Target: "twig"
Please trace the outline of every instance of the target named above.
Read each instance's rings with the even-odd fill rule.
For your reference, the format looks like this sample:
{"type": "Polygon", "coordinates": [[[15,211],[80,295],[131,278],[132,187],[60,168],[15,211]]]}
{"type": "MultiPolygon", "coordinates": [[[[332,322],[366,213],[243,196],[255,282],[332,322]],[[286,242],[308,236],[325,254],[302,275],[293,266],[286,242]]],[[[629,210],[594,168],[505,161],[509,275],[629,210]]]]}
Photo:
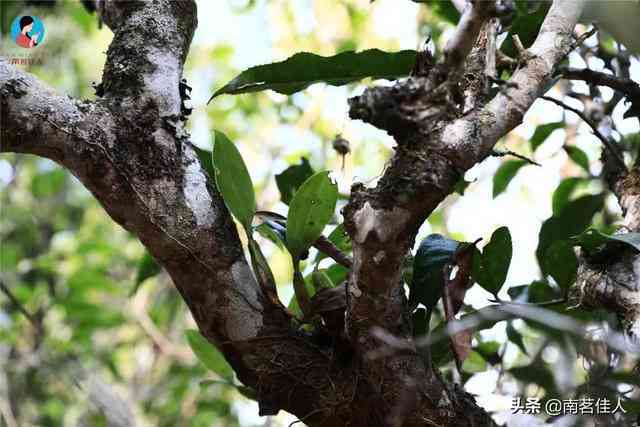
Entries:
{"type": "Polygon", "coordinates": [[[315,242],[313,246],[318,250],[322,252],[334,260],[339,264],[350,269],[353,265],[353,260],[349,256],[345,254],[332,242],[324,236],[320,236],[315,242]]]}
{"type": "Polygon", "coordinates": [[[620,167],[626,171],[627,169],[625,162],[612,141],[604,136],[593,123],[583,112],[575,108],[569,106],[560,100],[547,96],[541,96],[540,98],[556,104],[567,110],[572,112],[577,115],[586,123],[590,126],[595,136],[602,142],[605,147],[613,156],[620,167]]]}
{"type": "Polygon", "coordinates": [[[513,34],[512,38],[513,44],[517,52],[520,59],[523,59],[526,55],[526,48],[524,48],[523,44],[518,35],[519,34],[513,34]]]}
{"type": "Polygon", "coordinates": [[[446,64],[450,69],[457,68],[467,57],[477,39],[483,24],[491,15],[495,8],[495,2],[489,1],[478,1],[476,2],[467,2],[461,14],[461,16],[454,33],[447,43],[444,50],[446,64]]]}
{"type": "Polygon", "coordinates": [[[512,156],[520,159],[525,161],[530,164],[538,166],[542,166],[541,164],[525,156],[509,150],[504,151],[500,151],[496,149],[495,149],[491,151],[491,156],[500,157],[508,156],[512,156]]]}
{"type": "Polygon", "coordinates": [[[606,86],[623,93],[629,97],[640,100],[640,85],[631,79],[623,77],[618,77],[614,75],[592,70],[587,68],[582,69],[572,68],[565,68],[560,71],[560,74],[563,78],[571,80],[581,80],[594,85],[602,86],[606,86]]]}
{"type": "Polygon", "coordinates": [[[544,307],[548,307],[557,305],[562,304],[567,302],[567,298],[562,298],[558,299],[545,301],[538,303],[530,303],[514,301],[508,301],[493,299],[489,299],[489,302],[500,304],[522,305],[525,306],[544,307]]]}
{"type": "MultiPolygon", "coordinates": [[[[352,258],[345,254],[334,244],[324,236],[321,235],[313,244],[314,247],[328,256],[338,263],[348,268],[352,268],[353,264],[352,258]]],[[[258,211],[254,214],[264,221],[270,219],[285,229],[287,218],[284,216],[274,212],[268,211],[258,211]]]]}
{"type": "Polygon", "coordinates": [[[37,318],[26,310],[24,306],[18,300],[13,294],[9,288],[5,285],[3,281],[0,281],[0,288],[2,291],[8,298],[11,302],[17,309],[21,313],[26,317],[29,321],[38,331],[41,330],[41,325],[37,318]]]}

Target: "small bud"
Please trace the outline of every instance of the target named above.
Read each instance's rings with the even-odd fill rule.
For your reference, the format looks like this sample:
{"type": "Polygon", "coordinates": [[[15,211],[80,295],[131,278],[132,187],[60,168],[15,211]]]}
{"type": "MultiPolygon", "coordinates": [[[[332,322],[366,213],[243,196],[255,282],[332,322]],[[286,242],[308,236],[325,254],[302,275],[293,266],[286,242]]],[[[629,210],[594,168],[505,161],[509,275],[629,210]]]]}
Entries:
{"type": "Polygon", "coordinates": [[[350,153],[350,145],[349,141],[344,138],[339,134],[335,138],[332,143],[333,149],[338,153],[343,156],[344,156],[350,153]]]}

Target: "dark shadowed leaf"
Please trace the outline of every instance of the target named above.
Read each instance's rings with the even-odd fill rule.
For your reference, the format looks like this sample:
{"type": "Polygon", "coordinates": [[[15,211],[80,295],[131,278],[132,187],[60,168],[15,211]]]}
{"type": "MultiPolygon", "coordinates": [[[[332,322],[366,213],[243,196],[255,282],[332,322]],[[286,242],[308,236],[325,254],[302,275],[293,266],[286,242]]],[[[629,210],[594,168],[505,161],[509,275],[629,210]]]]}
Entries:
{"type": "Polygon", "coordinates": [[[216,184],[228,208],[238,221],[244,226],[245,230],[249,230],[256,208],[255,196],[251,179],[245,164],[235,144],[228,139],[223,133],[215,130],[215,140],[213,152],[213,163],[215,170],[215,176],[216,184]]]}
{"type": "Polygon", "coordinates": [[[608,374],[608,379],[615,381],[619,383],[627,384],[636,386],[640,387],[640,376],[630,371],[628,372],[617,372],[608,374]]]}
{"type": "Polygon", "coordinates": [[[533,135],[530,140],[531,151],[535,151],[555,130],[564,128],[564,122],[553,122],[539,125],[536,129],[533,135]]]}
{"type": "Polygon", "coordinates": [[[604,194],[586,195],[570,202],[563,208],[559,215],[548,218],[542,225],[540,230],[538,246],[536,250],[536,256],[543,273],[547,274],[545,269],[544,256],[547,250],[554,241],[561,240],[565,240],[582,232],[589,226],[595,213],[602,209],[604,201],[604,194]]]}
{"type": "Polygon", "coordinates": [[[212,344],[196,330],[186,330],[187,342],[197,357],[206,367],[225,379],[230,382],[233,380],[233,371],[231,367],[216,347],[212,344]]]}
{"type": "Polygon", "coordinates": [[[288,248],[293,257],[297,258],[313,244],[321,234],[324,228],[333,216],[338,195],[337,186],[329,177],[329,173],[325,171],[316,174],[303,183],[295,194],[291,202],[287,222],[286,239],[288,248]]]}
{"type": "Polygon", "coordinates": [[[573,249],[573,245],[568,240],[558,240],[551,244],[545,254],[545,269],[547,273],[551,275],[556,282],[561,288],[566,289],[575,281],[578,267],[578,261],[573,249]]]}
{"type": "Polygon", "coordinates": [[[147,279],[152,277],[156,275],[161,271],[161,267],[157,263],[153,257],[146,251],[145,252],[141,259],[139,260],[137,270],[136,276],[135,283],[130,295],[134,295],[137,291],[142,283],[147,279]]]}
{"type": "Polygon", "coordinates": [[[482,341],[472,348],[483,357],[486,361],[492,365],[498,364],[501,360],[500,349],[503,345],[497,341],[482,341]]]}
{"type": "Polygon", "coordinates": [[[528,163],[523,160],[510,160],[502,163],[496,172],[493,178],[493,196],[494,198],[506,190],[510,182],[515,176],[519,169],[526,165],[528,163]]]}
{"type": "Polygon", "coordinates": [[[283,250],[286,249],[285,240],[284,227],[282,232],[279,228],[272,228],[278,225],[277,224],[272,227],[270,224],[275,224],[270,222],[264,222],[261,224],[254,228],[259,234],[269,240],[277,246],[278,248],[283,250]]]}
{"type": "Polygon", "coordinates": [[[463,195],[467,188],[472,182],[470,181],[466,181],[462,176],[455,185],[454,190],[457,194],[463,195]]]}
{"type": "Polygon", "coordinates": [[[297,189],[310,177],[314,174],[314,172],[309,163],[308,158],[302,157],[300,164],[290,166],[281,173],[275,176],[276,183],[281,195],[282,202],[288,205],[297,189]]]}
{"type": "Polygon", "coordinates": [[[410,292],[410,304],[414,306],[421,302],[429,310],[433,309],[442,294],[444,282],[443,267],[452,260],[453,255],[461,243],[438,234],[431,234],[422,240],[414,258],[413,265],[413,274],[410,292]]]}
{"type": "Polygon", "coordinates": [[[429,319],[427,319],[427,311],[423,308],[419,308],[414,312],[412,316],[413,324],[413,333],[414,337],[422,337],[427,333],[429,325],[428,324],[429,319]]]}
{"type": "Polygon", "coordinates": [[[524,384],[535,384],[544,388],[547,395],[552,395],[556,393],[556,389],[554,376],[546,366],[541,362],[540,362],[526,366],[511,368],[508,372],[518,380],[524,384]]]}
{"type": "Polygon", "coordinates": [[[513,42],[513,35],[517,34],[525,47],[529,47],[534,41],[537,35],[548,10],[551,2],[541,2],[540,6],[532,13],[519,14],[512,24],[507,37],[500,47],[502,51],[509,56],[513,57],[518,56],[513,42]]]}
{"type": "Polygon", "coordinates": [[[517,286],[509,288],[507,292],[512,300],[520,302],[538,303],[547,302],[555,299],[560,295],[556,288],[552,288],[546,281],[538,280],[526,285],[517,286]]]}
{"type": "Polygon", "coordinates": [[[528,355],[524,342],[522,334],[513,326],[513,322],[509,321],[507,323],[506,331],[507,337],[511,343],[515,344],[525,355],[528,355]]]}
{"type": "Polygon", "coordinates": [[[215,170],[213,164],[212,152],[208,150],[201,149],[194,146],[195,151],[202,166],[212,179],[215,178],[215,170]]]}
{"type": "Polygon", "coordinates": [[[573,177],[562,180],[554,192],[552,198],[553,215],[558,216],[562,210],[567,204],[569,202],[572,195],[578,186],[583,183],[587,182],[587,180],[583,178],[573,177]]]}
{"type": "Polygon", "coordinates": [[[579,148],[575,146],[564,146],[564,148],[571,160],[581,167],[585,172],[590,173],[589,168],[589,161],[588,157],[584,151],[579,148]]]}
{"type": "Polygon", "coordinates": [[[453,24],[457,24],[460,18],[460,14],[456,8],[450,0],[411,0],[417,3],[425,3],[433,13],[449,22],[453,24]]]}
{"type": "Polygon", "coordinates": [[[284,61],[265,65],[256,66],[245,70],[224,86],[215,92],[211,99],[222,94],[236,94],[260,91],[270,89],[283,94],[289,95],[302,90],[315,83],[322,82],[336,86],[342,85],[369,77],[376,79],[395,79],[409,74],[413,67],[417,53],[411,49],[397,52],[386,52],[376,49],[371,49],[360,52],[344,52],[333,56],[327,57],[305,52],[297,53],[284,61]]]}
{"type": "Polygon", "coordinates": [[[590,253],[594,253],[608,244],[622,244],[630,246],[640,251],[640,233],[630,233],[611,235],[607,235],[595,229],[589,229],[575,237],[571,240],[590,253]]]}
{"type": "MultiPolygon", "coordinates": [[[[425,308],[420,308],[413,312],[412,316],[413,332],[413,336],[420,339],[426,337],[428,331],[429,325],[430,316],[425,308]]],[[[427,346],[418,346],[417,350],[424,363],[431,363],[429,350],[427,346]]]]}
{"type": "Polygon", "coordinates": [[[493,232],[490,242],[484,247],[481,256],[477,252],[474,258],[472,275],[475,281],[486,290],[496,296],[496,298],[506,279],[512,256],[512,241],[510,233],[507,227],[500,227],[493,232]]]}

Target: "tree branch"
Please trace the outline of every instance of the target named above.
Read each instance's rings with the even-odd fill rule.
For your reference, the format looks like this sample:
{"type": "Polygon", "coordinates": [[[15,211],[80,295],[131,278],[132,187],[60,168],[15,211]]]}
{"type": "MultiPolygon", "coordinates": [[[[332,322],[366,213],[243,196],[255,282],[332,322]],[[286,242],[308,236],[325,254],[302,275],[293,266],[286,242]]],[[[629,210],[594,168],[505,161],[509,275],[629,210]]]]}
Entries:
{"type": "MultiPolygon", "coordinates": [[[[482,124],[481,145],[474,150],[479,150],[484,153],[501,137],[521,123],[523,116],[537,98],[542,94],[552,77],[553,71],[559,61],[567,55],[573,47],[573,30],[584,7],[586,0],[555,0],[550,9],[533,44],[527,51],[529,57],[523,67],[516,70],[509,82],[509,90],[499,94],[487,104],[483,111],[470,120],[481,120],[482,124]]],[[[458,124],[454,127],[464,127],[458,124]]]]}
{"type": "MultiPolygon", "coordinates": [[[[485,70],[487,57],[493,41],[483,36],[472,40],[477,49],[471,64],[474,81],[450,72],[448,65],[462,59],[446,57],[428,77],[414,77],[401,81],[390,87],[369,88],[360,96],[350,100],[350,116],[367,122],[386,130],[396,139],[397,147],[388,167],[374,189],[358,183],[352,187],[351,198],[344,210],[345,225],[353,240],[354,265],[347,290],[347,328],[350,340],[361,353],[378,350],[380,343],[370,332],[379,328],[405,342],[410,350],[394,357],[365,361],[365,368],[380,379],[382,393],[399,397],[402,384],[396,379],[406,376],[416,379],[421,394],[437,402],[445,390],[439,380],[426,373],[415,349],[407,316],[401,278],[401,266],[406,255],[412,248],[417,230],[425,219],[452,190],[459,177],[468,169],[489,155],[497,140],[520,123],[524,114],[542,92],[552,77],[555,65],[571,50],[573,30],[584,5],[584,0],[556,0],[544,21],[537,39],[529,50],[526,63],[515,72],[506,90],[487,103],[485,70]]],[[[462,18],[456,33],[479,34],[479,26],[462,18]]],[[[459,44],[454,37],[449,52],[461,52],[464,60],[472,47],[465,43],[459,44]]],[[[472,407],[461,404],[455,410],[470,411],[472,407]]],[[[469,19],[480,11],[466,10],[469,19]]],[[[425,407],[419,397],[418,408],[425,407]]]]}
{"type": "Polygon", "coordinates": [[[560,74],[563,78],[571,80],[581,80],[593,85],[606,86],[623,93],[631,99],[636,99],[640,100],[640,85],[636,82],[629,78],[622,77],[618,77],[614,75],[592,70],[587,68],[582,69],[572,68],[565,68],[560,71],[560,74]]]}
{"type": "Polygon", "coordinates": [[[454,68],[459,66],[467,56],[473,47],[484,22],[490,17],[491,13],[495,8],[495,1],[479,0],[481,1],[467,1],[464,7],[461,11],[461,16],[456,28],[455,32],[448,41],[444,49],[445,61],[449,68],[454,68]]]}
{"type": "Polygon", "coordinates": [[[539,98],[553,103],[579,116],[585,123],[589,125],[595,135],[614,158],[617,163],[617,167],[624,172],[627,168],[618,148],[616,147],[615,142],[604,136],[593,122],[581,111],[570,106],[559,100],[552,97],[542,96],[539,98]]]}
{"type": "Polygon", "coordinates": [[[36,331],[41,332],[42,325],[35,316],[30,313],[20,302],[2,280],[0,280],[0,289],[11,302],[18,311],[25,316],[32,325],[36,331]]]}

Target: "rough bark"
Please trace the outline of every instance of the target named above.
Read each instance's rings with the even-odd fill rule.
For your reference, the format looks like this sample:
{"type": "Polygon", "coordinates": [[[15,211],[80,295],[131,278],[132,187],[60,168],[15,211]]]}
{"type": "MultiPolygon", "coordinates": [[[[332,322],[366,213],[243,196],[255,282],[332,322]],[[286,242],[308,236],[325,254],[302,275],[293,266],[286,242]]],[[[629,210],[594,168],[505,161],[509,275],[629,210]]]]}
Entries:
{"type": "MultiPolygon", "coordinates": [[[[520,123],[525,112],[543,91],[553,72],[555,65],[571,50],[571,35],[584,3],[579,1],[556,1],[551,8],[536,40],[521,60],[522,64],[514,74],[510,82],[513,88],[487,101],[487,71],[496,66],[486,58],[496,58],[491,41],[492,22],[486,22],[482,36],[478,38],[463,70],[448,62],[436,66],[427,77],[416,77],[399,82],[393,86],[368,89],[363,95],[350,100],[350,115],[384,129],[395,138],[398,146],[389,166],[375,188],[366,188],[361,184],[353,185],[351,199],[345,210],[345,223],[353,241],[354,265],[348,286],[348,334],[357,351],[363,353],[373,351],[382,345],[370,331],[378,327],[407,341],[403,354],[367,361],[366,368],[380,379],[381,393],[398,406],[399,391],[405,386],[398,382],[398,374],[417,380],[420,397],[437,398],[443,387],[436,377],[429,380],[412,343],[400,278],[403,259],[413,245],[418,228],[426,218],[451,191],[455,183],[465,171],[488,155],[498,139],[520,123]]],[[[424,405],[419,398],[416,406],[424,405]]]]}
{"type": "MultiPolygon", "coordinates": [[[[588,309],[597,309],[601,308],[617,314],[631,346],[640,349],[640,256],[637,251],[626,246],[608,255],[603,259],[594,260],[582,254],[575,286],[571,290],[571,297],[575,305],[588,309]]],[[[624,221],[621,233],[633,232],[640,233],[640,167],[636,167],[630,171],[609,176],[609,186],[616,195],[623,210],[624,221]]]]}
{"type": "Polygon", "coordinates": [[[181,102],[178,85],[196,22],[195,2],[160,0],[153,2],[104,2],[102,18],[115,34],[108,52],[102,83],[104,96],[94,101],[80,101],[57,95],[35,78],[14,68],[0,58],[1,132],[3,152],[29,153],[52,159],[71,171],[96,197],[115,221],[137,235],[153,256],[168,271],[204,336],[219,347],[243,383],[256,389],[263,415],[286,409],[311,426],[364,426],[405,425],[472,426],[493,424],[489,416],[459,387],[446,383],[424,366],[413,345],[400,276],[402,260],[412,246],[418,227],[447,195],[463,172],[486,157],[497,140],[521,122],[522,116],[546,86],[555,66],[571,47],[571,34],[583,5],[583,0],[556,0],[537,38],[511,80],[516,86],[488,101],[486,73],[493,74],[495,24],[482,1],[466,4],[462,23],[448,48],[447,59],[427,76],[402,80],[392,87],[371,89],[351,101],[351,116],[383,128],[396,138],[398,146],[391,164],[375,189],[355,184],[344,218],[354,243],[354,262],[347,290],[347,334],[353,351],[336,358],[333,346],[299,331],[279,305],[271,304],[260,289],[245,258],[235,226],[220,195],[199,163],[179,115],[181,102]],[[381,345],[370,331],[377,326],[407,342],[407,352],[373,360],[367,356],[381,345]]]}

